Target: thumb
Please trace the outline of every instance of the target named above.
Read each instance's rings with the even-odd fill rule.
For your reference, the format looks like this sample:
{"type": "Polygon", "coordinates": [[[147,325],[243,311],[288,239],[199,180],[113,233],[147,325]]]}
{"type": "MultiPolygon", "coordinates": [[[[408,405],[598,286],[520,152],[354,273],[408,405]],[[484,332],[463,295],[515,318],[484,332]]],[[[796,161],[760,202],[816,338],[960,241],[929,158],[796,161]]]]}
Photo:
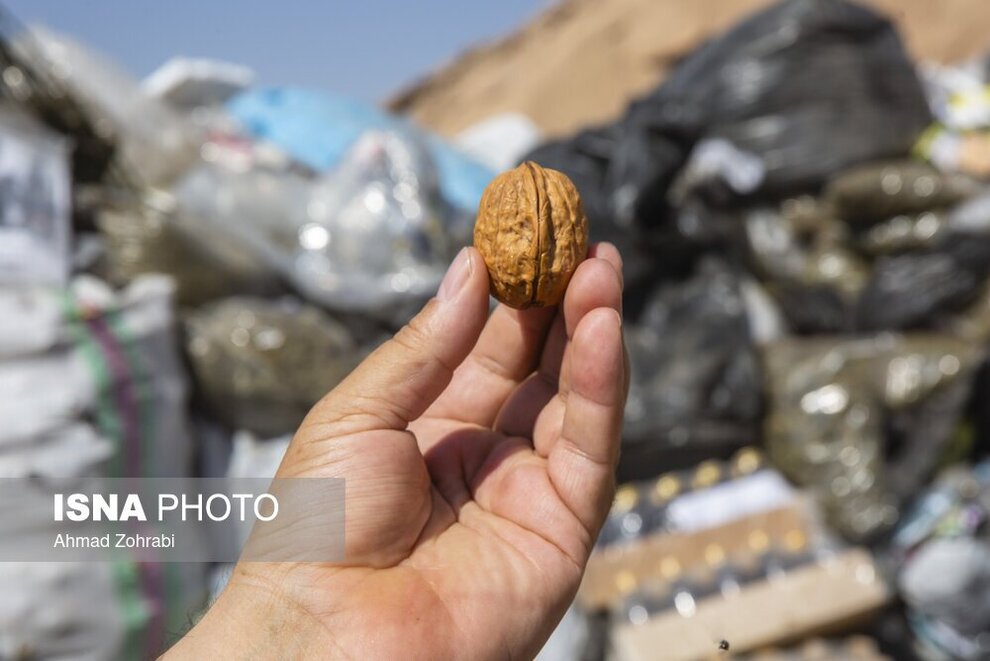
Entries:
{"type": "Polygon", "coordinates": [[[482,257],[474,247],[466,247],[461,250],[450,266],[435,297],[405,326],[391,339],[376,350],[310,412],[305,424],[319,424],[328,434],[337,435],[380,429],[404,430],[410,421],[417,419],[448,385],[454,370],[467,356],[477,341],[488,315],[488,274],[482,257]]]}

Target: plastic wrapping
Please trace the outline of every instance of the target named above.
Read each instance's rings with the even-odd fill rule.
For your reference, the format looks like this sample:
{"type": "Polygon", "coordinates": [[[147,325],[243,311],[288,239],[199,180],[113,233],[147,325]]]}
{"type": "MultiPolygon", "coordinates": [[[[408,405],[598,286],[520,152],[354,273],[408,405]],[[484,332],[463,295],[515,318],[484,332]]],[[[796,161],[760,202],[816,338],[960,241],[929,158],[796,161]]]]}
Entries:
{"type": "Polygon", "coordinates": [[[918,328],[931,325],[947,314],[961,311],[978,296],[990,270],[990,234],[980,235],[955,232],[946,234],[926,249],[878,259],[858,303],[857,320],[859,328],[866,330],[918,328]]]}
{"type": "Polygon", "coordinates": [[[38,476],[61,478],[96,475],[111,457],[114,451],[112,443],[106,438],[101,436],[87,423],[71,422],[25,440],[4,443],[0,448],[0,478],[38,476]]]}
{"type": "Polygon", "coordinates": [[[0,108],[0,284],[44,284],[64,286],[69,276],[70,217],[70,185],[69,162],[70,145],[61,137],[47,130],[31,118],[5,106],[0,108]]]}
{"type": "Polygon", "coordinates": [[[990,84],[990,58],[986,54],[968,61],[946,66],[932,63],[924,63],[920,68],[926,91],[933,113],[940,123],[954,130],[969,130],[990,126],[990,105],[986,96],[988,84],[990,84]]]}
{"type": "Polygon", "coordinates": [[[984,188],[975,195],[953,208],[948,215],[946,222],[949,228],[956,231],[978,234],[990,234],[990,189],[984,188]]]}
{"type": "Polygon", "coordinates": [[[834,526],[854,539],[867,537],[896,523],[900,501],[911,496],[931,475],[943,457],[950,453],[956,423],[964,407],[974,371],[983,350],[965,341],[938,335],[880,336],[857,339],[787,339],[769,347],[764,354],[769,401],[764,437],[773,463],[799,484],[811,488],[820,497],[834,526]]]}
{"type": "Polygon", "coordinates": [[[332,309],[373,315],[400,326],[438,286],[460,235],[466,237],[471,224],[444,205],[438,194],[436,172],[427,150],[409,135],[374,131],[365,134],[348,153],[338,168],[320,179],[311,180],[292,173],[257,169],[241,172],[208,165],[193,170],[177,185],[178,212],[199,219],[247,246],[309,298],[332,309]]]}
{"type": "Polygon", "coordinates": [[[990,518],[990,465],[985,461],[973,467],[956,467],[945,471],[931,487],[924,491],[902,521],[892,539],[892,555],[898,570],[898,584],[908,606],[908,620],[915,635],[916,649],[924,659],[940,659],[948,657],[968,660],[985,658],[990,652],[985,633],[990,625],[990,540],[987,536],[986,523],[990,518]]]}
{"type": "Polygon", "coordinates": [[[280,287],[277,273],[242,241],[232,240],[219,228],[199,218],[177,212],[168,198],[160,205],[153,199],[147,203],[120,209],[104,209],[97,215],[97,227],[105,240],[109,278],[116,283],[125,284],[143,274],[160,273],[169,275],[176,283],[176,300],[181,305],[197,305],[219,298],[236,294],[277,292],[280,287]]]}
{"type": "Polygon", "coordinates": [[[651,227],[669,218],[668,188],[696,145],[704,140],[724,141],[756,172],[763,171],[757,183],[734,167],[728,185],[698,185],[692,194],[705,198],[738,197],[738,193],[778,195],[819,186],[833,173],[876,158],[906,154],[931,118],[922,88],[891,24],[869,10],[843,1],[787,0],[756,14],[689,55],[660,87],[631,105],[618,123],[540,147],[527,158],[567,173],[582,191],[596,241],[607,236],[595,227],[651,227]]]}
{"type": "Polygon", "coordinates": [[[127,176],[144,183],[155,184],[167,182],[193,162],[197,155],[195,136],[189,124],[160,101],[144,94],[136,81],[114,63],[67,37],[37,25],[17,40],[15,49],[33,69],[44,71],[58,80],[69,92],[89,116],[101,135],[111,135],[118,147],[114,157],[126,168],[127,176]]]}
{"type": "Polygon", "coordinates": [[[54,346],[64,334],[61,322],[63,315],[63,307],[57,296],[53,295],[49,287],[41,286],[25,287],[0,287],[0,360],[27,354],[39,353],[54,346]]]}
{"type": "Polygon", "coordinates": [[[768,291],[777,301],[791,328],[799,333],[839,332],[849,330],[853,324],[853,307],[869,276],[868,266],[849,246],[848,231],[843,223],[834,218],[828,208],[815,199],[808,197],[784,201],[778,208],[757,207],[742,214],[748,257],[753,269],[762,277],[768,291]]]}
{"type": "Polygon", "coordinates": [[[0,604],[0,658],[9,659],[53,658],[98,660],[122,658],[126,626],[118,601],[114,573],[118,568],[111,564],[71,563],[0,563],[0,586],[5,597],[0,604]]]}
{"type": "MultiPolygon", "coordinates": [[[[259,439],[249,432],[241,430],[233,434],[233,446],[226,475],[231,479],[246,478],[274,478],[292,438],[291,435],[267,439],[259,439]]],[[[210,600],[214,602],[227,584],[234,569],[234,563],[223,563],[214,567],[210,581],[210,600]]],[[[249,522],[241,522],[240,533],[245,541],[252,530],[249,522]]]]}
{"type": "Polygon", "coordinates": [[[985,179],[990,177],[990,85],[990,60],[985,57],[946,67],[927,63],[921,69],[930,104],[938,122],[932,125],[919,139],[915,152],[942,170],[967,173],[985,179]]]}
{"type": "Polygon", "coordinates": [[[191,314],[187,321],[187,349],[199,390],[212,411],[232,428],[249,430],[267,437],[294,431],[312,405],[337,384],[360,360],[353,338],[345,328],[317,309],[287,301],[276,303],[244,298],[230,298],[191,314]]]}
{"type": "Polygon", "coordinates": [[[428,152],[413,136],[390,132],[368,132],[361,137],[336,169],[315,187],[308,206],[309,221],[299,228],[299,239],[292,267],[292,279],[296,286],[309,297],[333,308],[381,312],[410,299],[420,302],[434,293],[456,248],[467,241],[467,229],[473,224],[445,207],[439,194],[437,172],[428,152]]]}
{"type": "MultiPolygon", "coordinates": [[[[166,277],[139,277],[126,289],[117,293],[98,280],[82,275],[67,290],[39,287],[4,290],[0,296],[0,421],[0,476],[69,479],[76,487],[92,476],[176,477],[191,474],[193,447],[186,416],[186,380],[177,351],[172,301],[173,289],[166,277]]],[[[162,565],[123,551],[113,564],[0,563],[0,658],[138,659],[155,657],[186,624],[188,615],[204,605],[206,566],[194,563],[162,565]]],[[[43,536],[51,521],[10,515],[27,510],[19,503],[5,502],[8,511],[0,519],[0,546],[30,531],[43,536]]]]}
{"type": "Polygon", "coordinates": [[[468,155],[497,172],[510,169],[520,162],[520,159],[537,145],[541,137],[540,129],[527,116],[517,113],[505,113],[490,117],[463,130],[453,140],[454,144],[468,155]]]}
{"type": "MultiPolygon", "coordinates": [[[[644,242],[645,229],[634,225],[629,218],[618,218],[612,211],[610,199],[606,191],[606,171],[610,162],[618,129],[614,127],[606,127],[599,129],[591,129],[583,131],[565,141],[553,141],[543,144],[524,158],[566,173],[581,193],[582,203],[589,220],[590,241],[609,241],[617,246],[624,259],[624,275],[628,286],[648,282],[652,273],[657,270],[657,255],[652,248],[657,247],[657,241],[644,242]]],[[[661,261],[660,266],[667,267],[666,263],[661,261]]]]}
{"type": "Polygon", "coordinates": [[[390,115],[373,105],[319,91],[288,87],[254,88],[231,99],[226,107],[250,135],[276,145],[300,161],[317,171],[326,171],[337,166],[362,134],[370,132],[399,133],[411,141],[422,143],[439,172],[439,185],[444,200],[454,207],[471,212],[476,210],[484,188],[495,173],[439,139],[426,133],[403,119],[390,115]]]}
{"type": "Polygon", "coordinates": [[[888,219],[903,214],[912,214],[951,206],[976,192],[980,186],[970,178],[957,174],[945,174],[923,163],[914,160],[872,163],[843,171],[829,182],[824,193],[825,200],[832,205],[835,214],[847,222],[855,224],[868,224],[888,219]]]}
{"type": "Polygon", "coordinates": [[[945,328],[948,316],[962,314],[979,295],[990,269],[990,221],[980,195],[966,198],[974,192],[968,179],[965,187],[947,183],[948,177],[922,164],[891,166],[867,166],[838,177],[823,199],[806,197],[785,201],[776,207],[757,206],[742,213],[748,262],[780,306],[791,327],[800,334],[945,328]],[[910,192],[888,195],[882,192],[884,177],[891,177],[890,191],[903,191],[924,182],[925,196],[910,192]],[[851,226],[844,221],[854,217],[863,224],[851,226]]]}
{"type": "Polygon", "coordinates": [[[858,245],[863,251],[873,255],[881,255],[892,254],[926,247],[935,243],[941,239],[947,228],[945,213],[938,211],[923,211],[917,214],[899,215],[870,227],[860,239],[858,245]]]}
{"type": "Polygon", "coordinates": [[[630,391],[625,413],[624,442],[619,471],[620,479],[641,479],[684,460],[688,465],[702,457],[724,455],[755,439],[761,411],[761,374],[737,274],[719,261],[704,262],[694,277],[680,285],[659,289],[647,306],[638,325],[626,333],[632,371],[630,391]]]}
{"type": "Polygon", "coordinates": [[[198,58],[173,57],[148,75],[141,83],[142,90],[150,96],[162,99],[174,107],[189,110],[220,105],[248,87],[254,82],[255,74],[250,68],[217,60],[198,58]]]}
{"type": "Polygon", "coordinates": [[[19,452],[24,443],[53,443],[53,436],[63,430],[72,431],[72,422],[85,422],[114,446],[113,454],[101,468],[109,475],[160,476],[185,476],[191,468],[193,448],[186,415],[186,374],[179,360],[172,298],[174,289],[166,278],[145,275],[119,294],[92,277],[77,277],[70,291],[43,289],[22,291],[21,295],[37,300],[28,306],[48,310],[55,304],[60,313],[27,320],[24,330],[33,329],[48,342],[20,346],[31,353],[16,353],[13,346],[0,353],[0,391],[0,452],[19,452]]]}

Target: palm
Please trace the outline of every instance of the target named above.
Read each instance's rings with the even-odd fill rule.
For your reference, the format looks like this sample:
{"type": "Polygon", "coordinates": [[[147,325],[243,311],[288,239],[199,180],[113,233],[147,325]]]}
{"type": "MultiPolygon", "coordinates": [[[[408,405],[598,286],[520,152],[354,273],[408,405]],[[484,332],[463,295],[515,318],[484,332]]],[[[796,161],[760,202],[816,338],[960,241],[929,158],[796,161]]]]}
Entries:
{"type": "MultiPolygon", "coordinates": [[[[465,360],[441,369],[447,376],[416,415],[403,406],[341,411],[332,395],[314,409],[293,442],[280,471],[280,476],[344,476],[347,480],[346,568],[306,566],[291,574],[295,599],[335,634],[335,645],[356,656],[392,655],[446,657],[518,656],[535,653],[573,596],[609,501],[624,391],[621,347],[601,347],[603,322],[592,319],[595,308],[619,309],[621,263],[613,250],[582,264],[559,311],[543,309],[520,312],[499,306],[484,326],[465,360]],[[331,605],[334,593],[348,593],[346,613],[331,605]]],[[[399,384],[401,389],[421,391],[435,383],[424,374],[421,382],[399,384]]],[[[423,332],[414,327],[395,342],[415,342],[423,332]]],[[[364,392],[377,377],[357,374],[364,392]]],[[[486,278],[470,286],[488,288],[486,278]]],[[[350,387],[345,380],[340,389],[345,397],[350,387]]]]}

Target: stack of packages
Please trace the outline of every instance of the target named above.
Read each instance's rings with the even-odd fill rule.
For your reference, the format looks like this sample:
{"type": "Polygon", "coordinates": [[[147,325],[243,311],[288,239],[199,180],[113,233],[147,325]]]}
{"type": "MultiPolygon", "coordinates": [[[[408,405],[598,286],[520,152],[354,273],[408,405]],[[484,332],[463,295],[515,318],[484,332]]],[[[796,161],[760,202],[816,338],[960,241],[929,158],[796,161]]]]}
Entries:
{"type": "Polygon", "coordinates": [[[655,659],[655,650],[663,648],[666,659],[692,659],[710,656],[723,639],[737,649],[753,649],[787,638],[800,638],[820,632],[836,621],[863,621],[886,603],[890,596],[868,551],[849,546],[831,537],[817,519],[813,508],[776,470],[766,467],[758,451],[746,447],[727,462],[709,460],[692,469],[667,473],[654,480],[623,485],[588,568],[578,600],[586,610],[609,608],[613,613],[612,659],[655,659]]]}
{"type": "MultiPolygon", "coordinates": [[[[186,386],[174,333],[173,288],[168,279],[148,275],[117,293],[95,277],[80,275],[66,282],[69,271],[69,162],[65,141],[9,106],[0,116],[0,149],[4,154],[2,178],[7,193],[0,202],[0,272],[0,431],[0,478],[58,479],[61,484],[79,486],[88,478],[130,475],[183,476],[191,471],[192,449],[186,418],[186,386]]],[[[0,564],[0,658],[139,658],[152,655],[184,627],[190,613],[202,605],[205,589],[205,569],[198,565],[159,565],[153,556],[122,550],[114,562],[97,564],[12,562],[0,564]]],[[[0,547],[31,535],[51,540],[56,532],[50,521],[29,517],[32,494],[6,491],[0,521],[0,547]]]]}
{"type": "MultiPolygon", "coordinates": [[[[844,1],[785,0],[740,23],[687,56],[658,87],[630,105],[620,120],[540,145],[526,158],[565,172],[579,185],[594,238],[618,243],[626,261],[627,340],[633,372],[619,472],[621,488],[577,602],[600,641],[598,653],[619,659],[708,658],[727,640],[733,653],[753,653],[816,635],[869,634],[864,657],[978,659],[990,656],[990,594],[985,590],[987,547],[981,471],[970,466],[986,452],[986,363],[990,329],[990,189],[984,180],[987,75],[985,62],[917,74],[890,22],[872,11],[844,1]],[[738,470],[740,448],[759,443],[770,466],[763,481],[738,470]],[[957,476],[922,503],[921,523],[906,516],[927,484],[948,464],[957,476]],[[800,490],[802,507],[793,509],[777,486],[784,478],[800,490]]],[[[844,639],[822,640],[820,653],[858,659],[844,639]]],[[[805,658],[801,645],[766,658],[805,658]]]]}

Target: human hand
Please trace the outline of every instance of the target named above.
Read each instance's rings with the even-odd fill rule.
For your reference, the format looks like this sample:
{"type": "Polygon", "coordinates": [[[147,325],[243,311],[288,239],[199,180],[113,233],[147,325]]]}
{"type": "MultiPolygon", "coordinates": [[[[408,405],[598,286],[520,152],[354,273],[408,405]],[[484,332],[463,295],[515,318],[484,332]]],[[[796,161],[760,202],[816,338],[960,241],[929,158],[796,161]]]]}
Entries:
{"type": "Polygon", "coordinates": [[[488,273],[475,248],[465,248],[451,266],[437,295],[412,322],[376,351],[311,410],[289,447],[277,477],[342,477],[346,479],[345,563],[335,564],[239,563],[222,595],[195,628],[168,653],[169,658],[522,658],[535,656],[574,597],[588,557],[611,502],[628,373],[621,332],[622,261],[613,245],[597,244],[575,272],[560,308],[515,310],[499,305],[489,318],[488,273]]]}

